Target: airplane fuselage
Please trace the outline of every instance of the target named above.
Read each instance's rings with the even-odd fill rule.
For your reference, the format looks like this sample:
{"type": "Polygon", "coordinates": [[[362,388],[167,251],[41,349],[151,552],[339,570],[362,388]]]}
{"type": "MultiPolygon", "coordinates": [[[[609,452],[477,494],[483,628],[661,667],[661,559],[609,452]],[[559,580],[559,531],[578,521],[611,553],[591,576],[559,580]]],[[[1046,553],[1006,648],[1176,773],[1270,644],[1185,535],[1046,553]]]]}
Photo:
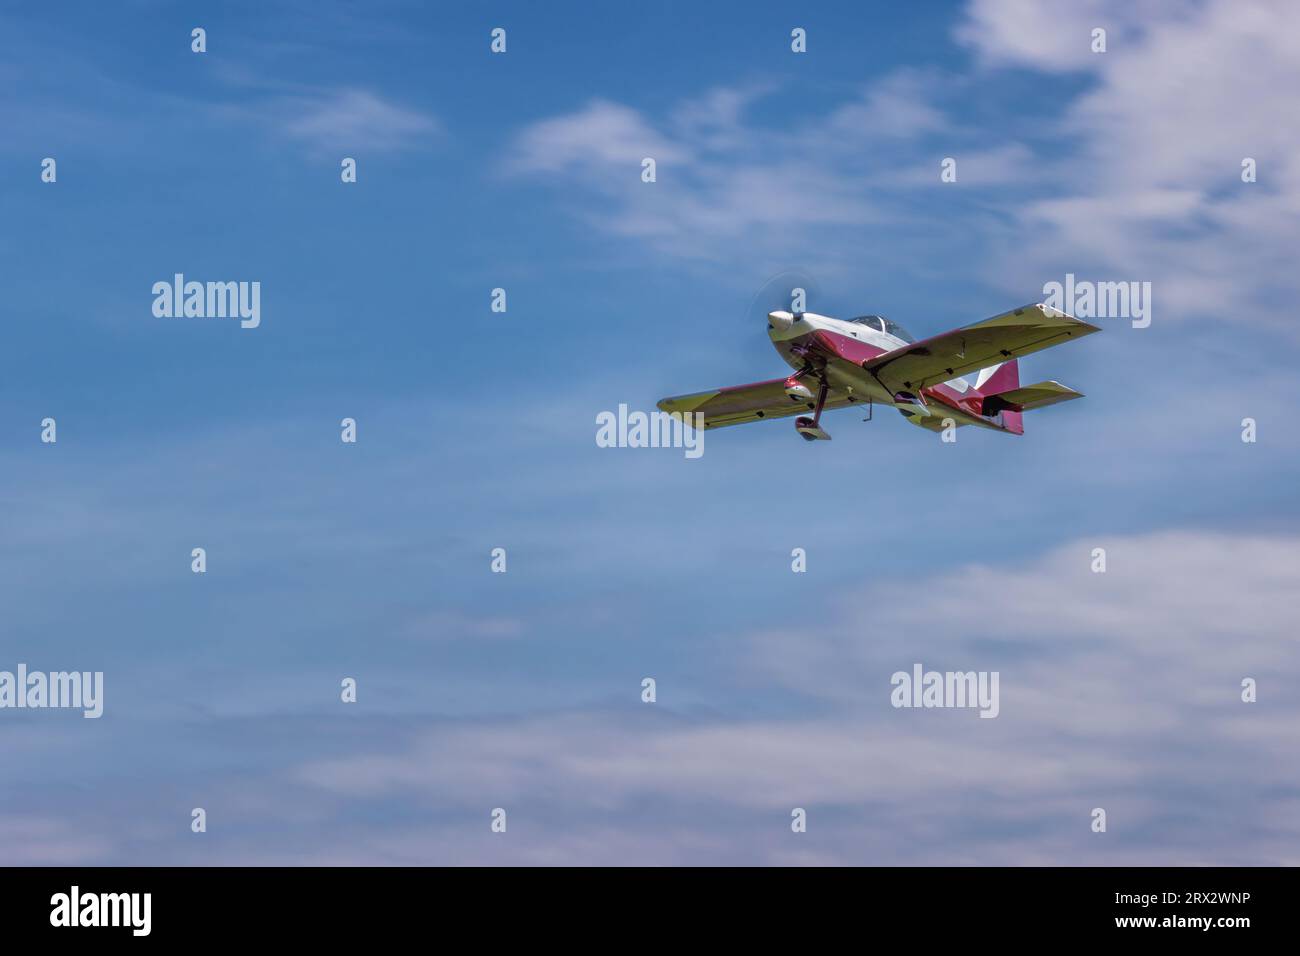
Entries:
{"type": "Polygon", "coordinates": [[[982,395],[965,379],[959,376],[945,382],[908,392],[891,392],[870,372],[862,368],[862,362],[909,345],[907,341],[870,325],[806,312],[768,321],[768,334],[777,352],[788,365],[798,371],[811,364],[826,375],[833,387],[844,390],[861,401],[898,408],[912,423],[921,425],[932,417],[971,421],[988,426],[995,421],[981,414],[982,395]],[[837,356],[845,362],[825,362],[829,356],[837,356]]]}

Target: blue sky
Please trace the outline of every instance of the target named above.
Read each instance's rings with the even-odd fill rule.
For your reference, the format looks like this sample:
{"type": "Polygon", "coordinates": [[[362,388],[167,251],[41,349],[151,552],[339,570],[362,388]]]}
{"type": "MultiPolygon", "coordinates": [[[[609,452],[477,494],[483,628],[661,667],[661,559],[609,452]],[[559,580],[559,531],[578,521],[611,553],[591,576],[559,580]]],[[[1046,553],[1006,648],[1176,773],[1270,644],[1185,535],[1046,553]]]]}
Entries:
{"type": "Polygon", "coordinates": [[[0,380],[2,668],[104,670],[105,714],[0,711],[0,863],[1297,863],[1297,688],[1296,325],[1300,160],[1290,95],[1300,81],[1295,12],[1283,4],[1168,3],[1137,14],[1125,4],[970,3],[913,9],[840,4],[499,5],[434,11],[421,4],[69,4],[0,18],[0,252],[6,265],[0,380]],[[1102,320],[1103,334],[1023,361],[1027,381],[1058,378],[1089,397],[1028,416],[1024,439],[964,429],[952,445],[889,414],[828,413],[835,442],[804,446],[786,422],[710,432],[703,454],[595,446],[597,412],[783,371],[748,304],[770,276],[795,267],[816,276],[821,312],[881,312],[926,336],[1041,298],[1046,281],[1151,281],[1151,327],[1102,320]],[[889,675],[914,664],[1002,673],[1001,716],[891,709],[889,675]],[[262,325],[153,317],[150,286],[174,275],[262,283],[262,325]],[[1259,680],[1259,703],[1238,700],[1241,678],[1259,680]],[[809,809],[808,833],[789,832],[793,806],[809,809]],[[358,420],[358,444],[338,441],[342,417],[358,420]],[[1109,833],[1088,830],[1094,806],[1108,808],[1109,833]],[[341,157],[357,158],[358,183],[340,183],[341,157]],[[342,677],[358,679],[358,703],[339,702],[342,677]],[[939,183],[939,161],[957,158],[958,182],[939,183]],[[190,573],[192,547],[208,549],[208,573],[190,573]],[[489,53],[489,30],[507,29],[507,53],[489,53]],[[1088,571],[1094,547],[1108,549],[1107,575],[1088,571]],[[58,444],[39,442],[44,417],[58,419],[58,444]],[[494,547],[508,549],[508,573],[489,573],[494,547]],[[488,831],[496,806],[510,813],[506,835],[488,831]],[[790,52],[791,28],[807,29],[808,53],[790,52]],[[208,53],[190,52],[192,27],[207,29],[208,53]],[[642,157],[657,158],[657,183],[640,182],[642,157]],[[208,833],[189,832],[195,806],[208,810],[208,833]],[[793,547],[808,551],[808,573],[790,573],[793,547]],[[1241,158],[1257,159],[1258,182],[1241,183],[1241,158]],[[507,289],[508,312],[488,310],[493,287],[507,289]],[[58,159],[58,182],[39,181],[45,156],[58,159]],[[1258,442],[1240,441],[1242,418],[1257,419],[1258,442]],[[657,679],[658,702],[640,702],[645,676],[657,679]],[[1107,29],[1107,52],[1090,51],[1093,28],[1107,29]]]}

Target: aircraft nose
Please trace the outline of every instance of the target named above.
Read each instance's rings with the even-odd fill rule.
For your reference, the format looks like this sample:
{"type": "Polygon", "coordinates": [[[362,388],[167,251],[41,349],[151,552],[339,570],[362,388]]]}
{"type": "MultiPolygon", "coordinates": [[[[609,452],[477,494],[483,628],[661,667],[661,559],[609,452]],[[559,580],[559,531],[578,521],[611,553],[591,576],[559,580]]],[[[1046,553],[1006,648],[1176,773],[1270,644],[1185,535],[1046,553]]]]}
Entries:
{"type": "Polygon", "coordinates": [[[790,328],[796,318],[791,312],[779,311],[773,311],[768,313],[768,322],[774,329],[782,331],[790,328]]]}

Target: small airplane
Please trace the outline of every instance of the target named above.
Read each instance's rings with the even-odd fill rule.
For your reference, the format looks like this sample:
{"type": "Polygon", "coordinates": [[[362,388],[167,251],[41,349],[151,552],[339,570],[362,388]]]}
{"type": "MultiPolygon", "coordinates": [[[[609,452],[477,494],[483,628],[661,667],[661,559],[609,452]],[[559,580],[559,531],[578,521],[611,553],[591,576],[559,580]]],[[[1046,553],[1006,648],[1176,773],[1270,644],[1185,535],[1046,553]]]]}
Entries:
{"type": "Polygon", "coordinates": [[[896,407],[909,422],[938,433],[950,425],[976,425],[1016,435],[1023,434],[1022,413],[1084,396],[1054,380],[1020,386],[1018,358],[1101,330],[1045,304],[1030,304],[971,325],[918,341],[897,323],[875,314],[844,320],[809,312],[769,311],[768,334],[779,355],[797,371],[785,378],[667,398],[657,404],[668,413],[701,413],[706,429],[798,414],[794,426],[806,441],[831,439],[819,423],[823,410],[864,404],[870,410],[874,404],[896,407]],[[979,371],[973,385],[961,376],[979,371]]]}

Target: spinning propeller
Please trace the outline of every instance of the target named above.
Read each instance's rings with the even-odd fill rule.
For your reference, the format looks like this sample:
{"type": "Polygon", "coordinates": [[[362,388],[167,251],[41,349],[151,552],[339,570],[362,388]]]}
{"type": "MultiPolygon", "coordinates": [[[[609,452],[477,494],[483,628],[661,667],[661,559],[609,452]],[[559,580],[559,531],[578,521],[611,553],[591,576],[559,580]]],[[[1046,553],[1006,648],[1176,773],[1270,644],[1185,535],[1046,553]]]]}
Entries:
{"type": "Polygon", "coordinates": [[[819,304],[824,308],[819,284],[810,274],[802,270],[792,269],[773,276],[764,283],[752,299],[745,316],[746,325],[752,329],[756,324],[770,325],[774,322],[789,324],[804,312],[817,312],[819,304]]]}

